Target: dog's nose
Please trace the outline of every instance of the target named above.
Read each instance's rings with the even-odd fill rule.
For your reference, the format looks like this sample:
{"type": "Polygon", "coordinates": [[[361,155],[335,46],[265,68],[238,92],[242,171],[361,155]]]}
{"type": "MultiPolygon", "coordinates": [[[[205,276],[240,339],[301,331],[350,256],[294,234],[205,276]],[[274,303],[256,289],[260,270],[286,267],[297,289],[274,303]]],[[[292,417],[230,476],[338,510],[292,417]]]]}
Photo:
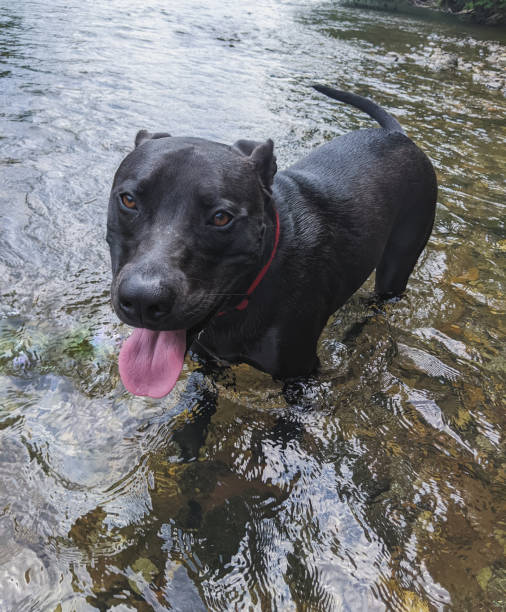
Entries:
{"type": "Polygon", "coordinates": [[[134,275],[122,281],[118,289],[118,302],[119,308],[129,323],[136,323],[143,326],[156,326],[166,316],[171,312],[173,306],[175,295],[174,291],[170,289],[161,287],[159,281],[152,281],[145,279],[138,275],[134,275]]]}

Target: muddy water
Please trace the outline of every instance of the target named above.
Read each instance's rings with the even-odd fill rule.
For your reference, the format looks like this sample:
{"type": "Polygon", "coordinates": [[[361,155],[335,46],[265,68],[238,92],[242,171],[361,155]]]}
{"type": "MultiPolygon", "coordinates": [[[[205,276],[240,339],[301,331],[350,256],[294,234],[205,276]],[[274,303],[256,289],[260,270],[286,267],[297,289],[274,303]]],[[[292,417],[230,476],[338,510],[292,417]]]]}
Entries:
{"type": "Polygon", "coordinates": [[[505,607],[504,465],[500,439],[504,421],[504,176],[505,164],[504,37],[498,30],[481,30],[450,21],[348,9],[331,2],[183,2],[175,8],[160,0],[103,2],[0,0],[0,281],[0,610],[39,610],[491,610],[505,607]],[[321,376],[294,389],[289,406],[278,383],[244,365],[211,376],[189,360],[174,392],[162,401],[135,398],[126,393],[118,378],[116,355],[128,329],[118,323],[110,310],[108,254],[104,240],[107,195],[114,170],[140,127],[231,142],[238,138],[274,138],[281,168],[332,136],[373,123],[357,111],[318,96],[306,86],[315,79],[370,96],[390,109],[435,163],[441,187],[435,230],[403,300],[378,313],[368,309],[369,281],[329,323],[320,342],[321,376]]]}

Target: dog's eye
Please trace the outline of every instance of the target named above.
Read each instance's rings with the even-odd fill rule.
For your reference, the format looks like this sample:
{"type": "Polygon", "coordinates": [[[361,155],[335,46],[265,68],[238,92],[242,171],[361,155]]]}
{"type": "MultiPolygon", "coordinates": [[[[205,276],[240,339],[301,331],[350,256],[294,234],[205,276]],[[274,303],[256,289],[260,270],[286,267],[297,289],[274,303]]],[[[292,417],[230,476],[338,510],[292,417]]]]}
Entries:
{"type": "Polygon", "coordinates": [[[128,194],[122,194],[121,197],[122,204],[126,207],[130,209],[135,209],[136,207],[136,203],[132,196],[128,194]]]}
{"type": "Polygon", "coordinates": [[[218,227],[222,227],[228,224],[232,219],[232,215],[224,211],[220,211],[222,210],[216,212],[213,216],[212,221],[213,225],[218,227]]]}

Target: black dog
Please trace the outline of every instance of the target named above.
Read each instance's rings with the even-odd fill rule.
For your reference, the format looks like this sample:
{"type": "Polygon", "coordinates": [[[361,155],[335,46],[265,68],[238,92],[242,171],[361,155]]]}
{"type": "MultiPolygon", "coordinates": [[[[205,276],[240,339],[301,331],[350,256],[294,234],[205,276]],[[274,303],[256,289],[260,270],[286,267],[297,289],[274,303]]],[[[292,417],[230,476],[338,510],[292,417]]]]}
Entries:
{"type": "Polygon", "coordinates": [[[114,178],[109,205],[107,240],[110,247],[113,272],[112,303],[121,320],[137,328],[122,348],[119,360],[121,377],[128,391],[160,398],[171,390],[181,372],[185,351],[191,346],[199,353],[229,362],[246,362],[281,379],[308,375],[317,368],[316,343],[330,315],[342,305],[376,268],[376,293],[383,298],[402,294],[410,274],[429,237],[434,219],[437,190],[436,176],[428,157],[406,136],[398,122],[379,106],[360,96],[317,85],[316,90],[361,109],[378,121],[382,128],[359,130],[333,140],[278,174],[271,140],[261,143],[242,139],[231,146],[196,138],[172,137],[166,133],[138,132],[134,149],[122,162],[114,178]]]}

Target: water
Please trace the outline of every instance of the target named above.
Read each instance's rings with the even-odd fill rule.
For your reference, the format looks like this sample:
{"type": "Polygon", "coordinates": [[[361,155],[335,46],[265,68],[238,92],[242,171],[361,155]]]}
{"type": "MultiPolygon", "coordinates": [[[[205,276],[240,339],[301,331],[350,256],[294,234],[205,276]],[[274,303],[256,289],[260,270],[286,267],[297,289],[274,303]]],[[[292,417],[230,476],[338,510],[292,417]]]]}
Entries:
{"type": "Polygon", "coordinates": [[[0,610],[422,610],[492,610],[505,608],[504,467],[500,433],[504,426],[504,179],[505,169],[504,32],[469,27],[450,20],[348,9],[331,2],[265,0],[255,3],[112,0],[107,2],[0,0],[0,207],[1,223],[0,260],[0,610]],[[245,365],[209,377],[189,360],[173,394],[159,402],[126,394],[118,378],[117,352],[129,329],[118,323],[109,306],[109,262],[104,238],[107,196],[114,171],[141,127],[232,142],[239,138],[274,139],[281,168],[329,138],[373,123],[360,112],[321,97],[307,87],[314,79],[368,95],[389,108],[435,163],[441,187],[435,230],[402,301],[377,314],[366,306],[371,280],[331,320],[320,341],[321,376],[295,390],[289,407],[278,383],[245,365]],[[433,62],[443,53],[457,54],[458,66],[438,71],[433,62]]]}

